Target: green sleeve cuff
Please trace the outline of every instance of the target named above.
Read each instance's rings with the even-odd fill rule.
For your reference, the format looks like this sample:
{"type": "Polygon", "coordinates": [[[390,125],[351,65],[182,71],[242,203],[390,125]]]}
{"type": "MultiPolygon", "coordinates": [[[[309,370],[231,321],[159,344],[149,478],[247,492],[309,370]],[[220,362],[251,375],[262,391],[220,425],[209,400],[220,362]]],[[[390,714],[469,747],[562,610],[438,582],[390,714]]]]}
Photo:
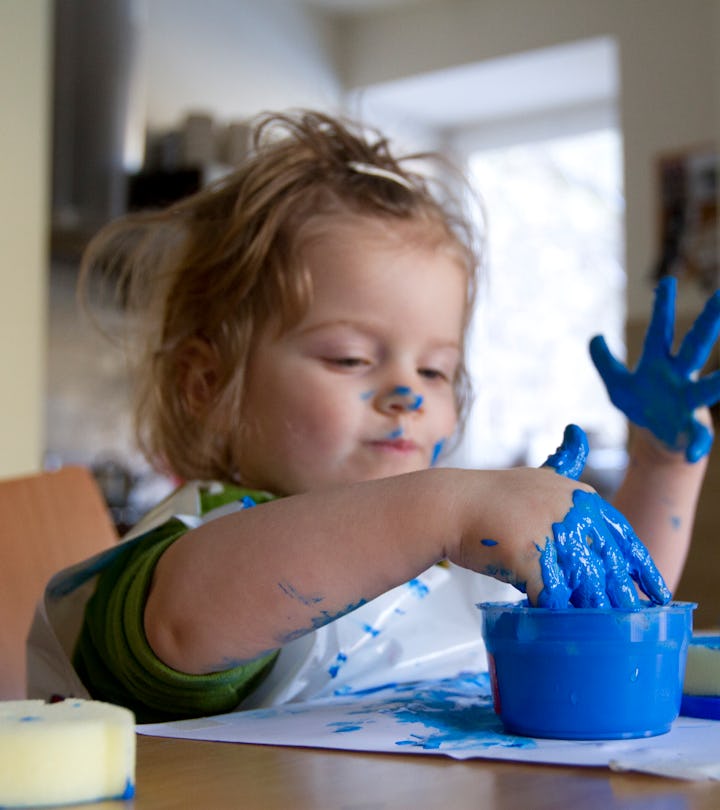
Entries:
{"type": "Polygon", "coordinates": [[[186,674],[170,668],[157,658],[146,640],[143,625],[144,608],[154,568],[161,554],[188,529],[180,520],[174,518],[130,544],[127,554],[119,555],[100,576],[96,590],[87,605],[85,620],[73,661],[80,677],[94,698],[124,705],[133,710],[139,723],[154,722],[222,713],[232,710],[264,680],[278,656],[279,650],[224,671],[200,675],[186,674]]]}

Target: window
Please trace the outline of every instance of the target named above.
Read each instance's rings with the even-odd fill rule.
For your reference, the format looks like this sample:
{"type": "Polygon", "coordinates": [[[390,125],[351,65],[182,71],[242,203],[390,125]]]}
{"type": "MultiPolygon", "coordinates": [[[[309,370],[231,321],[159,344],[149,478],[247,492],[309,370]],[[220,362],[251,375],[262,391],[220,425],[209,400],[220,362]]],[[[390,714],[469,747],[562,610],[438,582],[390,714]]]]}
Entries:
{"type": "Polygon", "coordinates": [[[565,424],[575,422],[587,431],[591,447],[590,463],[599,468],[619,469],[624,465],[625,419],[611,404],[589,356],[588,343],[593,334],[602,333],[616,356],[624,357],[625,290],[621,137],[613,126],[470,153],[469,170],[486,212],[486,274],[474,320],[469,350],[469,362],[477,396],[462,444],[452,453],[451,463],[474,467],[541,464],[559,444],[565,424]]]}

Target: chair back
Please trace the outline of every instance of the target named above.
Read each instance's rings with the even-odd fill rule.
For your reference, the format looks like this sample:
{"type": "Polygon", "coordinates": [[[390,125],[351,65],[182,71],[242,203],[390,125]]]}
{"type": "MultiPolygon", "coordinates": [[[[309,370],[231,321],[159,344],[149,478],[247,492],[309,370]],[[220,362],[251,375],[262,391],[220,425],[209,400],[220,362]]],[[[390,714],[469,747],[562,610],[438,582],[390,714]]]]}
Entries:
{"type": "Polygon", "coordinates": [[[20,478],[0,480],[0,699],[17,699],[26,697],[25,645],[37,602],[43,594],[46,584],[53,574],[116,543],[118,538],[101,492],[89,470],[78,466],[68,466],[61,469],[20,478]]]}

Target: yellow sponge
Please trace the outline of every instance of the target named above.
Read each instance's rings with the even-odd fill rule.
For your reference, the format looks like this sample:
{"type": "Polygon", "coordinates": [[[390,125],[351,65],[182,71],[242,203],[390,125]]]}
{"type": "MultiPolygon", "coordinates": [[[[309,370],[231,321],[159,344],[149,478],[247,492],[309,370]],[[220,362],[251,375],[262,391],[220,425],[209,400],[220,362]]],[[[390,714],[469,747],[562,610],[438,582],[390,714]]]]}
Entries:
{"type": "Polygon", "coordinates": [[[70,699],[50,705],[39,700],[0,701],[0,807],[23,807],[130,798],[135,794],[135,719],[133,713],[122,707],[91,700],[70,699]]]}
{"type": "Polygon", "coordinates": [[[696,634],[689,643],[683,691],[686,695],[720,696],[720,636],[714,635],[702,636],[696,634]]]}

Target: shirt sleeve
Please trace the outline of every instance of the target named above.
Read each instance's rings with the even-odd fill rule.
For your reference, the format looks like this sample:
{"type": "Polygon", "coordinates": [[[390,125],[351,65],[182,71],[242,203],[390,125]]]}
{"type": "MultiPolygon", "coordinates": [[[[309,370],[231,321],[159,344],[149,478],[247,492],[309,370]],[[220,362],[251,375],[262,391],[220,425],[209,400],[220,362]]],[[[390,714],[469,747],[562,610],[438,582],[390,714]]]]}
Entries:
{"type": "Polygon", "coordinates": [[[242,665],[223,671],[200,675],[182,673],[166,665],[154,654],[145,637],[143,625],[143,613],[154,567],[164,551],[188,529],[178,518],[173,518],[132,543],[125,554],[119,555],[100,575],[95,592],[87,604],[85,618],[73,659],[73,665],[93,698],[126,706],[134,711],[139,723],[163,721],[222,713],[235,709],[268,675],[279,653],[274,652],[242,665]]]}

